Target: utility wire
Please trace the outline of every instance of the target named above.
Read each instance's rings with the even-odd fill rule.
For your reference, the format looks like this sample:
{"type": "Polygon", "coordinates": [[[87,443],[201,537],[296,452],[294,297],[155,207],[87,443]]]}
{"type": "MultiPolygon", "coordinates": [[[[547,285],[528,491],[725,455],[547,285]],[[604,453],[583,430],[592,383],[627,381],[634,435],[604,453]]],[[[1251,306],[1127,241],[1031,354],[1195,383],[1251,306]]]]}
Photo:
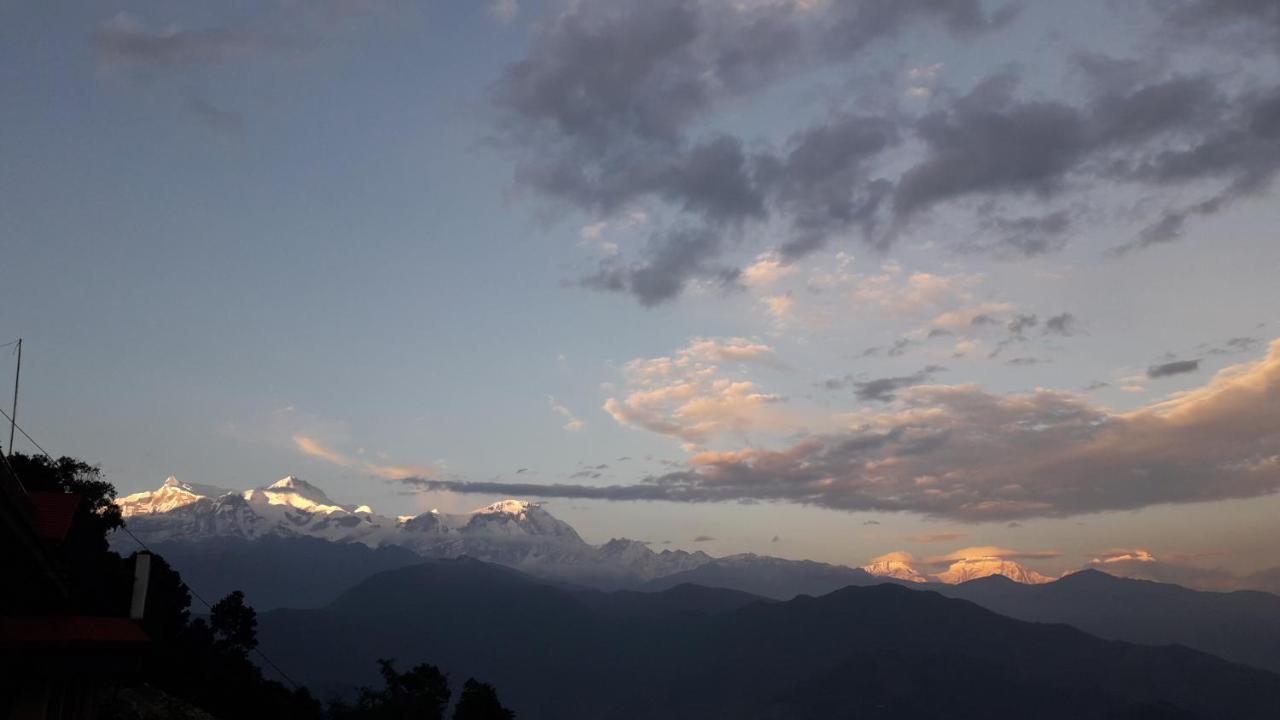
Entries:
{"type": "MultiPolygon", "coordinates": [[[[259,648],[255,646],[252,650],[295,690],[302,688],[259,648]]],[[[128,529],[126,525],[122,525],[120,529],[132,539],[146,552],[156,555],[149,547],[128,529]]],[[[213,606],[201,596],[187,584],[188,590],[192,596],[208,609],[212,614],[213,606]]]]}
{"type": "MultiPolygon", "coordinates": [[[[9,414],[0,409],[0,416],[13,423],[14,427],[46,457],[53,461],[54,458],[42,447],[19,425],[14,422],[13,421],[9,414]]],[[[7,450],[12,453],[12,447],[7,450]]]]}
{"type": "MultiPolygon", "coordinates": [[[[303,688],[300,684],[296,682],[262,651],[259,647],[254,646],[253,651],[296,691],[303,688]]],[[[145,552],[156,555],[149,547],[128,529],[127,525],[122,524],[120,529],[142,548],[145,552]]],[[[53,457],[42,447],[20,426],[14,423],[23,436],[27,438],[49,461],[54,461],[53,457]]],[[[190,594],[212,613],[213,606],[184,581],[190,594]]],[[[20,478],[2,452],[0,456],[16,480],[22,485],[20,478]]],[[[4,415],[7,420],[11,418],[0,408],[0,415],[4,415]]]]}

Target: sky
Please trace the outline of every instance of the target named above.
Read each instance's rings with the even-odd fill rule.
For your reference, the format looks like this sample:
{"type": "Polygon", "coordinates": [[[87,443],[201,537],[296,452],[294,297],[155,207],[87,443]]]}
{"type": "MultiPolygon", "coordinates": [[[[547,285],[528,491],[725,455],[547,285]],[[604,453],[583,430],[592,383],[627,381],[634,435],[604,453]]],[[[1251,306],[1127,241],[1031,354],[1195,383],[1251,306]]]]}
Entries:
{"type": "MultiPolygon", "coordinates": [[[[594,543],[621,536],[716,554],[749,552],[857,565],[890,552],[943,559],[976,547],[1052,574],[1092,564],[1210,587],[1235,587],[1276,564],[1280,540],[1280,203],[1280,8],[1268,0],[1055,3],[916,0],[623,0],[120,2],[0,3],[0,342],[25,341],[18,421],[47,450],[96,462],[122,493],[157,487],[166,476],[241,490],[292,474],[385,514],[467,509],[509,496],[540,500],[594,543]]],[[[5,378],[17,358],[0,347],[5,378]]]]}

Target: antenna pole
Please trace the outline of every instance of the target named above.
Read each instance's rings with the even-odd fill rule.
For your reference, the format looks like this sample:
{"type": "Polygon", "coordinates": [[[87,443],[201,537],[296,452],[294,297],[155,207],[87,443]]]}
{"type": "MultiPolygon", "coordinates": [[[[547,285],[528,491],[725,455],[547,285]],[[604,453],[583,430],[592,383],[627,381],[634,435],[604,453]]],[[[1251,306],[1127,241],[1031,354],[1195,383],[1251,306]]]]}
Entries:
{"type": "Polygon", "coordinates": [[[16,425],[16,420],[22,353],[22,339],[18,338],[16,347],[17,359],[15,374],[12,408],[10,415],[11,425],[9,439],[9,443],[7,447],[8,456],[12,457],[13,453],[14,434],[16,425]]]}

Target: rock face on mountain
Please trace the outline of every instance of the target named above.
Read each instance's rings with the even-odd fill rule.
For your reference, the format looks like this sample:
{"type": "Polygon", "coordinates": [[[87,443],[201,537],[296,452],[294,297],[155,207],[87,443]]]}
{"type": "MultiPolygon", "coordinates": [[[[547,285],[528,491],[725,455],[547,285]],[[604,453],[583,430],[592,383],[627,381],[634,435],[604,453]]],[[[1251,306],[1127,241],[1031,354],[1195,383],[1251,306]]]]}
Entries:
{"type": "Polygon", "coordinates": [[[696,567],[712,559],[704,553],[675,550],[655,552],[642,542],[618,538],[598,547],[586,543],[570,525],[558,519],[536,503],[508,499],[462,514],[449,514],[432,511],[415,516],[387,517],[375,513],[367,506],[341,505],[312,484],[291,476],[266,486],[240,492],[185,483],[171,477],[157,490],[131,494],[116,501],[132,533],[149,544],[192,544],[231,540],[254,541],[266,538],[308,538],[340,543],[356,543],[372,548],[403,547],[425,557],[444,558],[468,556],[512,567],[537,575],[610,588],[624,587],[696,567]]]}
{"type": "Polygon", "coordinates": [[[1280,703],[1280,677],[1179,647],[1145,647],[1101,640],[1067,626],[1027,623],[1001,616],[964,601],[899,586],[849,587],[818,598],[801,597],[785,602],[758,602],[739,594],[681,586],[654,594],[564,590],[502,567],[461,559],[428,562],[375,575],[320,610],[277,610],[260,615],[259,635],[274,660],[321,695],[375,682],[375,658],[395,657],[405,666],[425,661],[494,683],[520,718],[610,719],[889,717],[896,718],[1273,718],[1280,703]]]}

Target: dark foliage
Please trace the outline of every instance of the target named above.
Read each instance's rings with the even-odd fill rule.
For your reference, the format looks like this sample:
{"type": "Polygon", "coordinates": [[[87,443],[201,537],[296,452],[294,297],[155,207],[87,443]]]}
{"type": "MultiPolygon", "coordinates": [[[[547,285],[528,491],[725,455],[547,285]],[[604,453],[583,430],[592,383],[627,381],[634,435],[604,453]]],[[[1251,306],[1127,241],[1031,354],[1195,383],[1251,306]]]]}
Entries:
{"type": "Polygon", "coordinates": [[[479,682],[474,679],[468,679],[465,683],[453,716],[453,720],[514,720],[515,716],[514,712],[503,707],[498,699],[496,691],[493,686],[486,683],[479,682]]]}
{"type": "Polygon", "coordinates": [[[217,638],[216,642],[228,651],[247,656],[250,651],[257,647],[256,631],[257,625],[256,612],[245,604],[243,592],[237,590],[230,593],[211,608],[210,627],[217,638]]]}
{"type": "MultiPolygon", "coordinates": [[[[180,576],[161,556],[152,555],[143,626],[151,641],[137,680],[140,687],[153,687],[221,718],[296,718],[303,720],[321,717],[321,707],[305,689],[289,690],[278,682],[267,680],[247,656],[256,645],[256,612],[246,604],[243,593],[232,593],[213,607],[210,622],[191,618],[192,594],[180,576]]],[[[80,497],[68,537],[53,547],[63,560],[72,594],[70,611],[83,615],[124,616],[129,606],[136,555],[124,558],[109,550],[108,535],[125,524],[115,503],[116,492],[98,467],[68,456],[56,459],[15,453],[8,460],[27,492],[71,493],[80,497]]],[[[107,707],[105,717],[110,720],[112,709],[107,707]]]]}
{"type": "Polygon", "coordinates": [[[578,591],[550,586],[509,569],[466,559],[425,563],[375,575],[322,610],[276,610],[260,616],[260,633],[277,657],[313,687],[337,690],[354,678],[367,679],[375,658],[392,654],[412,662],[428,658],[457,672],[493,681],[523,718],[806,718],[810,717],[985,718],[1019,717],[1066,718],[1220,717],[1272,719],[1280,702],[1280,677],[1185,648],[1143,646],[1101,640],[1067,626],[1027,623],[1003,617],[965,601],[892,585],[846,588],[818,598],[803,596],[786,602],[714,603],[630,595],[623,604],[598,602],[578,591]]]}
{"type": "Polygon", "coordinates": [[[442,720],[451,695],[447,676],[434,666],[426,664],[417,665],[404,672],[397,672],[391,659],[378,659],[378,664],[383,683],[383,689],[361,688],[357,702],[353,707],[340,702],[333,703],[330,708],[330,717],[334,720],[442,720]]]}

